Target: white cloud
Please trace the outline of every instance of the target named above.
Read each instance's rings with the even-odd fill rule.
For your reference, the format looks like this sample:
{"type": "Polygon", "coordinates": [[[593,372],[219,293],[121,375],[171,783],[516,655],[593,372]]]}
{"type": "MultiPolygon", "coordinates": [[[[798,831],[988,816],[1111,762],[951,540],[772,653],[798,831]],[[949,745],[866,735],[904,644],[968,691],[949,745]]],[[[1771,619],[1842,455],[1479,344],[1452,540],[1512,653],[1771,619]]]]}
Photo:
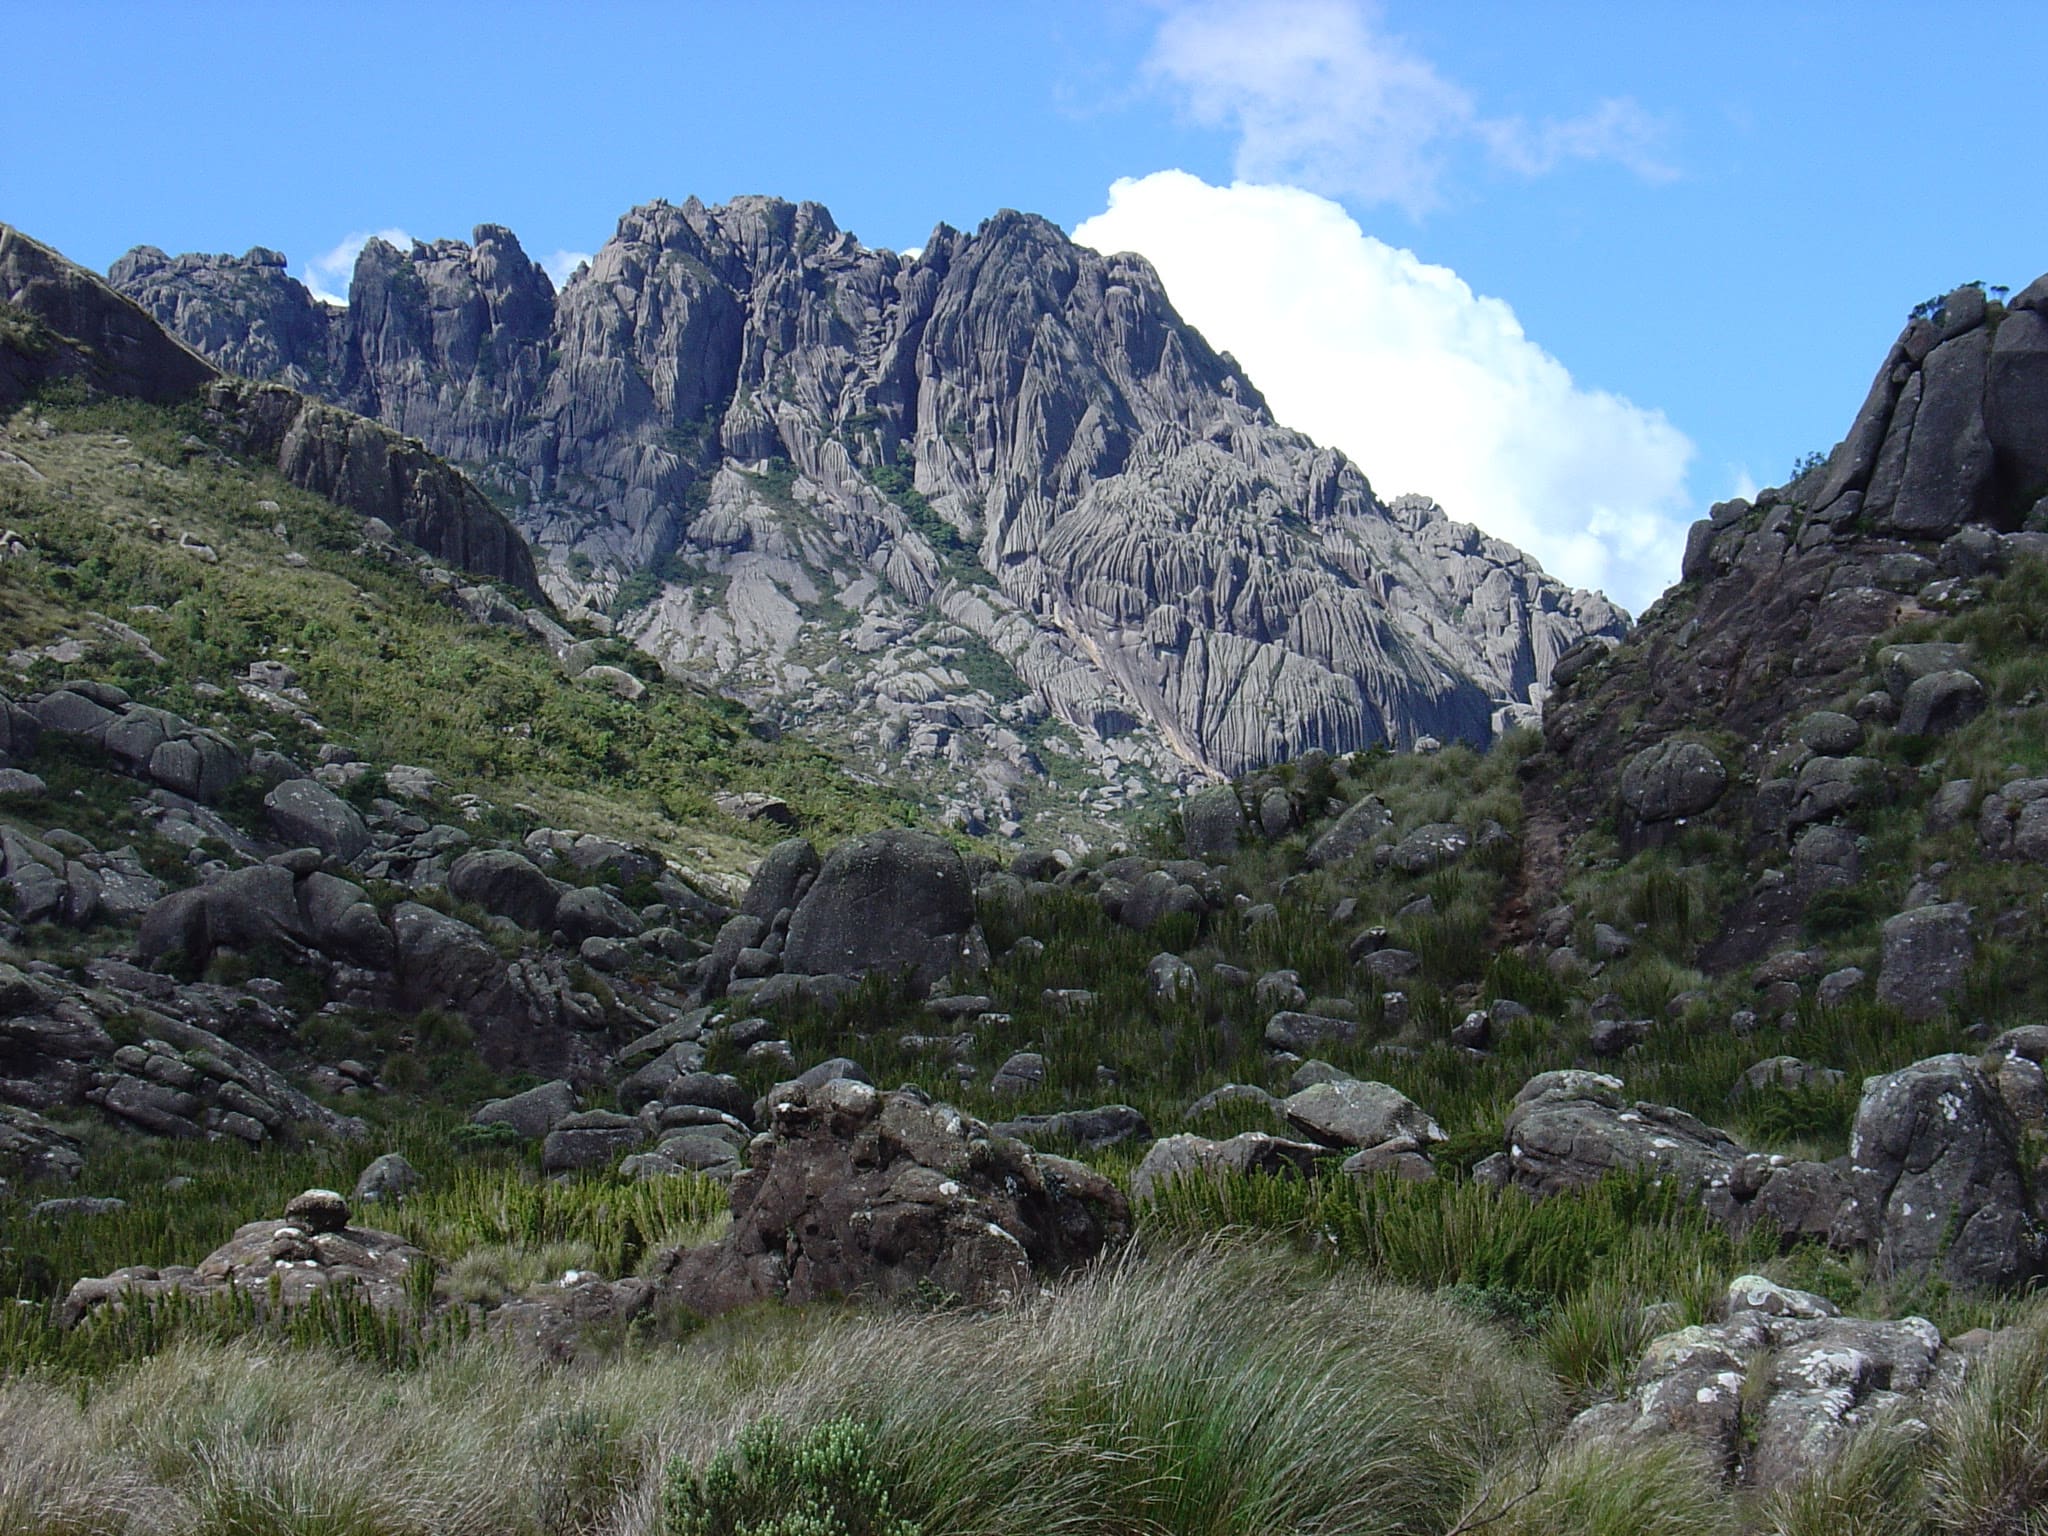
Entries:
{"type": "Polygon", "coordinates": [[[392,227],[370,232],[353,232],[326,253],[306,261],[299,275],[315,298],[327,303],[345,305],[349,282],[358,256],[370,239],[378,238],[402,249],[409,249],[413,241],[407,231],[392,227]]]}
{"type": "Polygon", "coordinates": [[[1641,107],[1625,99],[1606,100],[1581,117],[1532,123],[1521,117],[1485,117],[1473,95],[1378,25],[1377,7],[1364,0],[1199,0],[1175,8],[1161,24],[1144,69],[1179,96],[1195,120],[1239,133],[1235,172],[1240,181],[1299,185],[1367,203],[1391,203],[1419,216],[1442,201],[1440,184],[1453,153],[1473,147],[1508,171],[1535,177],[1573,161],[1614,161],[1651,180],[1666,180],[1673,174],[1652,152],[1660,127],[1641,107]]]}
{"type": "Polygon", "coordinates": [[[1433,495],[1450,514],[1516,544],[1570,584],[1598,588],[1637,612],[1676,577],[1689,510],[1685,480],[1694,445],[1660,413],[1574,382],[1565,366],[1527,337],[1505,301],[1475,294],[1455,273],[1370,237],[1338,204],[1299,188],[1237,184],[1225,189],[1175,170],[1115,183],[1107,211],[1078,226],[1074,239],[1104,252],[1135,250],[1153,261],[1178,309],[1214,345],[1234,353],[1282,421],[1352,455],[1383,497],[1410,491],[1433,495]]]}
{"type": "Polygon", "coordinates": [[[579,265],[588,264],[592,259],[591,253],[571,250],[558,250],[541,260],[540,264],[547,272],[558,290],[567,284],[579,265]]]}

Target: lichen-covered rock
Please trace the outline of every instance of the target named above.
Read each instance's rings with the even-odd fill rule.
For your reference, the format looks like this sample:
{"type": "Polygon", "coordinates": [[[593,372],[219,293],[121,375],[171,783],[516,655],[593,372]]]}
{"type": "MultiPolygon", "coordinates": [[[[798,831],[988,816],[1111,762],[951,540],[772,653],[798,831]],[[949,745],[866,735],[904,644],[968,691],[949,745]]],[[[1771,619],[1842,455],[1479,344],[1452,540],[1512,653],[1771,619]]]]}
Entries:
{"type": "Polygon", "coordinates": [[[121,1268],[104,1277],[80,1279],[65,1297],[60,1316],[65,1327],[75,1327],[96,1309],[134,1297],[156,1297],[175,1291],[202,1298],[236,1289],[287,1306],[298,1305],[331,1288],[386,1311],[402,1311],[412,1307],[411,1273],[426,1258],[419,1249],[392,1233],[347,1225],[347,1205],[338,1194],[327,1190],[311,1220],[289,1216],[247,1223],[195,1267],[121,1268]],[[343,1225],[331,1225],[338,1204],[343,1225]]]}
{"type": "Polygon", "coordinates": [[[1726,790],[1728,772],[1711,750],[1699,742],[1668,740],[1644,750],[1632,758],[1620,777],[1620,795],[1625,806],[1644,822],[1659,822],[1697,815],[1712,807],[1726,790]]]}
{"type": "Polygon", "coordinates": [[[1728,1288],[1725,1322],[1688,1327],[1659,1337],[1645,1350],[1626,1397],[1582,1411],[1567,1430],[1567,1444],[1642,1445],[1675,1435],[1694,1440],[1728,1480],[1767,1491],[1828,1466],[1855,1433],[1886,1417],[1921,1411],[1929,1394],[1955,1385],[1965,1363],[1927,1320],[1913,1317],[1893,1322],[1844,1317],[1825,1299],[1752,1275],[1739,1277],[1728,1288]]]}
{"type": "Polygon", "coordinates": [[[2048,1273],[2048,1207],[2037,1190],[2019,1121],[1994,1078],[1976,1058],[1955,1054],[1935,1057],[1866,1081],[1850,1144],[1852,1200],[1835,1225],[1836,1242],[1872,1249],[1880,1274],[1915,1278],[1933,1275],[1970,1289],[2017,1285],[2048,1273]]]}
{"type": "Polygon", "coordinates": [[[1730,1136],[1675,1108],[1627,1100],[1622,1082],[1613,1076],[1578,1070],[1546,1071],[1529,1081],[1515,1097],[1504,1127],[1509,1176],[1514,1185],[1539,1196],[1588,1185],[1617,1170],[1643,1170],[1670,1177],[1695,1191],[1726,1185],[1746,1150],[1730,1136]]]}
{"type": "Polygon", "coordinates": [[[1033,1151],[954,1111],[909,1091],[887,1092],[842,1078],[811,1089],[791,1089],[771,1106],[771,1129],[753,1146],[750,1166],[732,1181],[732,1233],[715,1243],[675,1255],[662,1273],[661,1288],[683,1305],[706,1316],[774,1296],[797,1302],[844,1296],[898,1297],[921,1289],[980,1303],[1023,1294],[1039,1273],[1057,1273],[1089,1260],[1129,1234],[1129,1207],[1112,1183],[1078,1164],[1033,1151]]]}

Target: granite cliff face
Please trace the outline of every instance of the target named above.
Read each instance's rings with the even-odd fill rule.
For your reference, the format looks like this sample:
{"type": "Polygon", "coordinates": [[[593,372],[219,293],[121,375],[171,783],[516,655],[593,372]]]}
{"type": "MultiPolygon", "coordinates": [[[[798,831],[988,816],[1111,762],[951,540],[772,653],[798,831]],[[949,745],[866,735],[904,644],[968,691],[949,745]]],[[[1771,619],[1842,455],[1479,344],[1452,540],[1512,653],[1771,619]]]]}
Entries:
{"type": "Polygon", "coordinates": [[[863,247],[819,206],[748,197],[723,206],[649,204],[624,216],[613,239],[558,292],[507,229],[483,225],[470,241],[364,248],[344,311],[315,303],[267,250],[238,259],[133,251],[114,266],[113,281],[221,366],[307,388],[421,439],[490,487],[537,550],[546,587],[566,607],[608,611],[639,646],[785,720],[853,745],[877,767],[943,778],[956,820],[990,828],[1015,819],[1032,784],[1064,775],[1107,811],[1157,786],[1235,771],[1303,752],[1437,736],[1478,739],[1540,698],[1555,658],[1588,633],[1618,634],[1626,619],[1600,596],[1563,589],[1525,557],[1413,497],[1384,505],[1346,458],[1276,424],[1249,379],[1177,316],[1148,263],[1079,248],[1044,219],[1004,212],[970,235],[941,226],[914,259],[863,247]]]}
{"type": "Polygon", "coordinates": [[[166,404],[204,392],[209,409],[238,433],[246,451],[274,463],[289,481],[367,517],[380,518],[413,544],[465,570],[500,580],[537,598],[543,596],[530,552],[512,527],[476,488],[421,446],[372,421],[308,398],[294,389],[223,378],[219,370],[106,283],[10,226],[0,226],[0,376],[0,409],[14,406],[36,387],[67,380],[97,391],[166,404]]]}

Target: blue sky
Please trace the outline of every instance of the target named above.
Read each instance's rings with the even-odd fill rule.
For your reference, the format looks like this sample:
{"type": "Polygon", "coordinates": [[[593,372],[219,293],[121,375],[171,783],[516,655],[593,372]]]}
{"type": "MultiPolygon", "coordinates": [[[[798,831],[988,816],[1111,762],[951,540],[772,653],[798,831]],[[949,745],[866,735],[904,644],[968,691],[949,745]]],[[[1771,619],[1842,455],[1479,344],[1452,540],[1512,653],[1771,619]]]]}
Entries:
{"type": "Polygon", "coordinates": [[[1781,481],[1795,456],[1839,438],[1908,307],[1965,279],[2022,286],[2048,267],[2048,202],[2033,184],[2048,7],[1884,4],[1555,4],[1324,0],[964,4],[191,5],[0,0],[15,67],[0,107],[0,216],[98,269],[136,242],[176,251],[280,247],[300,271],[369,230],[463,237],[482,220],[511,225],[537,257],[594,250],[635,202],[760,191],[820,201],[870,245],[915,246],[939,219],[969,228],[1000,206],[1025,208],[1153,257],[1188,316],[1241,357],[1284,418],[1350,450],[1384,494],[1416,489],[1637,609],[1675,575],[1684,521],[1744,484],[1781,481]]]}

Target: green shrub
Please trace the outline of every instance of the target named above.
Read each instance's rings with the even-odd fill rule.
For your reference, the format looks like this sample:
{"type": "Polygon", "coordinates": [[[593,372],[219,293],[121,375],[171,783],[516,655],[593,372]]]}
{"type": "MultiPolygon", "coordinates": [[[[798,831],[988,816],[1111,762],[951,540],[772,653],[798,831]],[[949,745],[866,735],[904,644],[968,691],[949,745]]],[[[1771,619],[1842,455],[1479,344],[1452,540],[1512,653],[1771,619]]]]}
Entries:
{"type": "Polygon", "coordinates": [[[681,1459],[670,1462],[663,1498],[666,1527],[671,1536],[921,1536],[921,1527],[892,1513],[891,1484],[876,1462],[873,1434],[847,1416],[794,1432],[774,1417],[757,1420],[742,1431],[735,1446],[719,1453],[701,1477],[681,1459]]]}

